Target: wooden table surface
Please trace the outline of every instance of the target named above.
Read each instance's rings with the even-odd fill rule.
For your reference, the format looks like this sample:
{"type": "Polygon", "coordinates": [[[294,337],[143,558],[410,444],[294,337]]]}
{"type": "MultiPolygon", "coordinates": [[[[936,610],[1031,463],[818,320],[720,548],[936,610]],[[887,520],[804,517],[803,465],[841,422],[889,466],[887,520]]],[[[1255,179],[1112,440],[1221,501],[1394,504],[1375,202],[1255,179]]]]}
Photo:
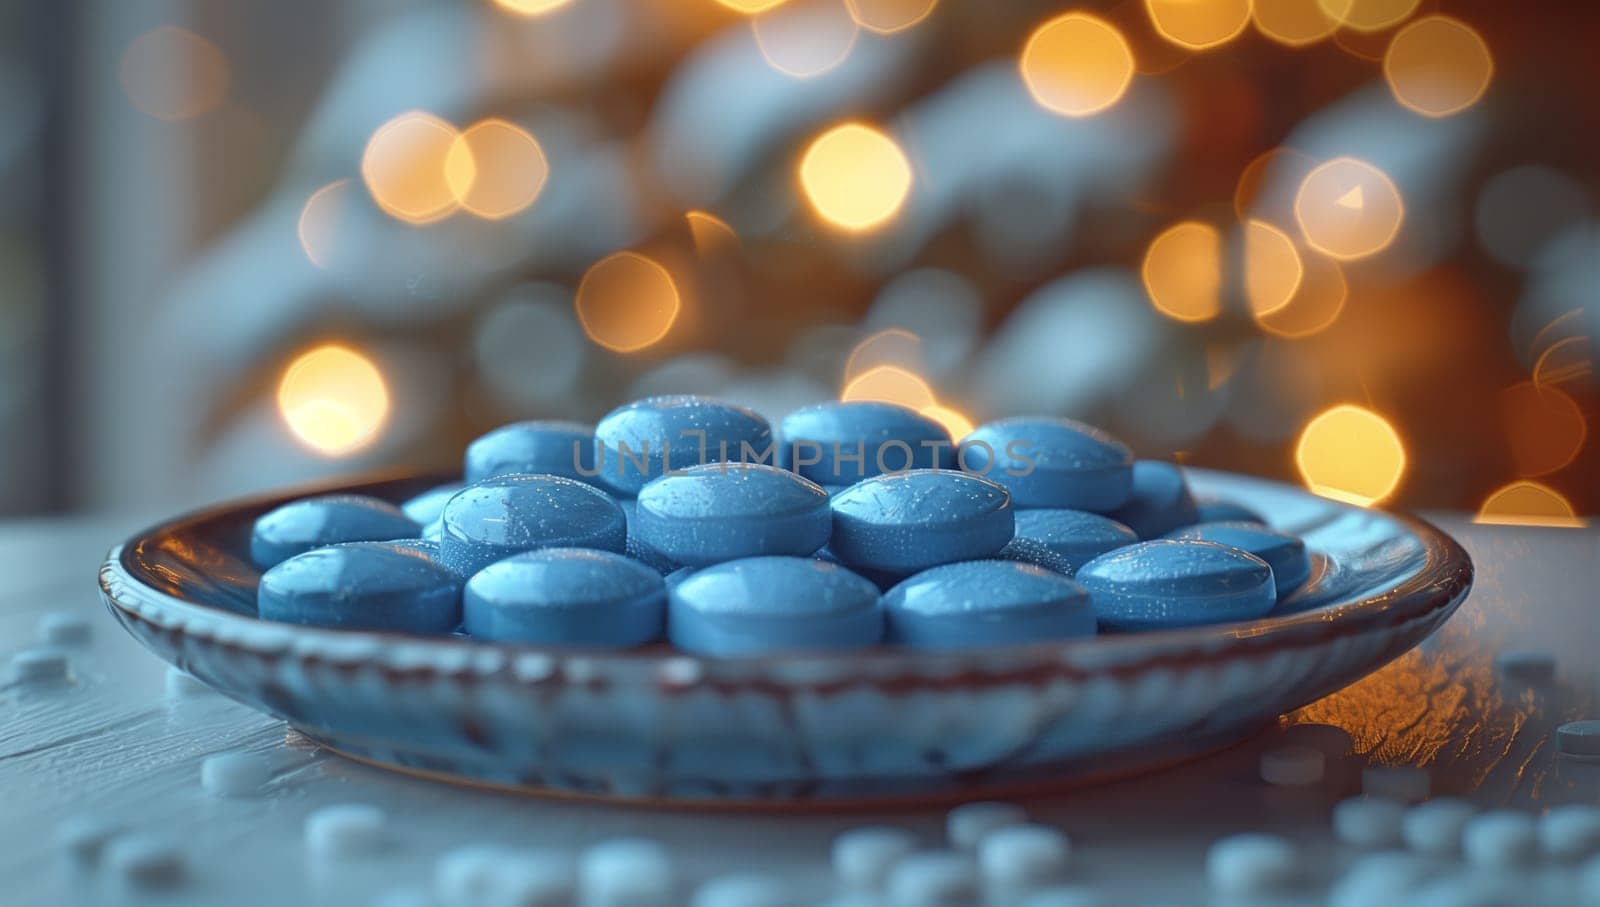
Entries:
{"type": "MultiPolygon", "coordinates": [[[[327,904],[369,904],[427,890],[436,856],[462,845],[489,842],[567,852],[619,835],[655,836],[675,853],[687,891],[704,878],[727,871],[769,871],[787,876],[806,904],[829,896],[828,842],[843,828],[889,822],[910,828],[933,847],[941,841],[943,810],[801,815],[664,811],[544,800],[427,782],[360,765],[319,750],[279,722],[213,694],[173,696],[164,689],[165,665],[122,633],[97,599],[94,573],[108,545],[139,526],[124,519],[0,523],[0,661],[37,644],[40,616],[58,611],[90,617],[93,637],[71,650],[71,682],[0,686],[0,903],[327,904]],[[61,821],[80,815],[101,816],[173,838],[183,849],[188,870],[180,885],[151,893],[131,890],[98,872],[72,868],[52,838],[61,821]],[[303,820],[319,806],[350,802],[380,805],[389,815],[394,844],[379,856],[335,863],[309,858],[302,843],[303,820]],[[220,799],[200,789],[199,765],[210,754],[240,750],[265,754],[276,769],[268,792],[256,798],[220,799]]],[[[1352,734],[1357,754],[1332,771],[1326,784],[1308,789],[1272,788],[1257,780],[1257,759],[1279,739],[1274,731],[1226,752],[1172,770],[1024,804],[1036,819],[1060,826],[1073,840],[1071,882],[1100,892],[1110,904],[1218,904],[1204,889],[1204,854],[1218,837],[1254,829],[1276,830],[1304,847],[1309,881],[1274,905],[1322,904],[1330,881],[1357,856],[1334,842],[1329,829],[1330,806],[1356,789],[1362,764],[1421,765],[1432,771],[1434,791],[1468,797],[1484,806],[1537,810],[1565,802],[1600,802],[1600,766],[1555,755],[1553,728],[1570,719],[1599,717],[1595,655],[1600,646],[1600,531],[1479,526],[1445,515],[1434,520],[1464,543],[1477,565],[1476,589],[1455,617],[1428,642],[1372,676],[1285,719],[1336,724],[1352,734]],[[1545,650],[1559,659],[1559,682],[1550,688],[1526,688],[1497,677],[1493,659],[1508,648],[1545,650]]],[[[1571,898],[1577,873],[1570,867],[1540,866],[1515,881],[1527,905],[1571,898]]]]}

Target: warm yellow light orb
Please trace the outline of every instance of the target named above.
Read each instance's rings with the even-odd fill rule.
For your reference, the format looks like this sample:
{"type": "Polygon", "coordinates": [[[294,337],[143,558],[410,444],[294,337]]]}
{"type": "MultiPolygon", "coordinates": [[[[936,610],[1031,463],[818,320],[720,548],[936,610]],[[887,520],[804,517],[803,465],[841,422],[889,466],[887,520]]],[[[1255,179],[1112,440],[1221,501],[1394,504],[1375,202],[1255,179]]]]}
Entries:
{"type": "Polygon", "coordinates": [[[1376,32],[1392,27],[1410,16],[1420,4],[1420,0],[1318,0],[1320,7],[1332,18],[1342,26],[1360,32],[1376,32]]]}
{"type": "Polygon", "coordinates": [[[1270,40],[1291,47],[1302,47],[1327,38],[1337,30],[1340,22],[1326,11],[1318,0],[1254,0],[1252,16],[1256,29],[1270,40]]]}
{"type": "Polygon", "coordinates": [[[297,222],[297,235],[306,257],[319,268],[328,268],[337,254],[340,223],[343,218],[350,180],[346,178],[334,181],[320,188],[307,199],[297,222]]]}
{"type": "Polygon", "coordinates": [[[1222,280],[1221,237],[1215,228],[1197,221],[1184,221],[1169,227],[1153,239],[1147,248],[1141,270],[1141,276],[1148,298],[1157,310],[1179,322],[1202,322],[1213,318],[1219,313],[1222,280]]]}
{"type": "Polygon", "coordinates": [[[1375,254],[1390,245],[1400,229],[1404,214],[1404,206],[1398,189],[1386,174],[1369,163],[1350,157],[1340,157],[1317,166],[1303,180],[1296,194],[1294,212],[1303,236],[1312,247],[1338,260],[1354,260],[1375,254]]]}
{"type": "MultiPolygon", "coordinates": [[[[380,127],[368,142],[361,163],[361,174],[370,194],[382,210],[400,220],[414,224],[425,224],[442,218],[457,210],[458,202],[447,175],[447,163],[460,133],[455,128],[438,117],[419,111],[411,111],[397,116],[380,127]]],[[[467,178],[464,170],[471,162],[458,160],[455,166],[457,183],[467,178]]]]}
{"type": "Polygon", "coordinates": [[[1246,300],[1252,312],[1258,315],[1266,315],[1288,306],[1300,287],[1304,272],[1301,258],[1289,236],[1270,223],[1253,219],[1246,222],[1244,230],[1244,283],[1246,300]]]}
{"type": "Polygon", "coordinates": [[[548,176],[548,164],[542,149],[533,136],[514,124],[498,118],[479,121],[460,134],[454,141],[446,156],[444,167],[446,183],[453,197],[466,210],[485,219],[498,220],[520,212],[532,205],[542,191],[548,176]]]}
{"type": "Polygon", "coordinates": [[[1324,411],[1309,422],[1300,435],[1296,453],[1297,466],[1308,488],[1318,495],[1362,506],[1379,502],[1391,495],[1398,486],[1406,468],[1407,458],[1403,443],[1393,426],[1379,414],[1358,405],[1341,404],[1324,411]]]}
{"type": "Polygon", "coordinates": [[[635,252],[624,251],[612,254],[594,264],[581,279],[574,301],[576,313],[585,332],[595,343],[618,352],[633,352],[649,347],[664,338],[677,319],[681,305],[680,296],[669,272],[654,260],[635,252]]]}
{"type": "Polygon", "coordinates": [[[495,5],[506,11],[517,15],[531,17],[546,14],[568,5],[573,0],[493,0],[495,5]]]}
{"type": "Polygon", "coordinates": [[[291,362],[282,375],[277,392],[277,405],[280,416],[294,435],[313,451],[329,456],[344,455],[363,448],[376,438],[386,422],[390,408],[389,393],[382,374],[372,361],[360,353],[343,345],[327,344],[303,353],[291,362]]]}
{"type": "Polygon", "coordinates": [[[950,407],[940,404],[934,404],[920,409],[920,414],[934,420],[944,427],[949,434],[953,442],[958,442],[973,431],[975,426],[971,419],[962,413],[950,407]]]}
{"type": "Polygon", "coordinates": [[[1524,480],[1513,482],[1494,491],[1487,497],[1473,521],[1480,524],[1566,528],[1582,528],[1587,525],[1586,521],[1577,515],[1571,503],[1559,492],[1539,482],[1524,480]]]}
{"type": "Polygon", "coordinates": [[[878,130],[860,123],[846,123],[829,130],[814,140],[805,151],[799,166],[800,186],[816,214],[828,223],[850,232],[869,232],[889,221],[903,206],[912,185],[912,173],[909,160],[892,138],[878,130]]]}
{"type": "Polygon", "coordinates": [[[1483,96],[1492,78],[1494,66],[1489,49],[1479,33],[1464,23],[1448,16],[1434,15],[1419,19],[1402,28],[1393,38],[1384,57],[1383,66],[1385,78],[1396,100],[1405,107],[1428,117],[1445,117],[1468,109],[1483,96]]]}
{"type": "Polygon", "coordinates": [[[1069,12],[1043,23],[1028,38],[1018,61],[1022,78],[1032,97],[1046,109],[1065,116],[1080,117],[1098,113],[1114,105],[1127,91],[1135,69],[1133,54],[1127,40],[1114,25],[1096,16],[1080,12],[1069,12]]]}
{"type": "Polygon", "coordinates": [[[898,404],[919,411],[938,405],[935,396],[928,384],[919,376],[905,369],[890,364],[871,368],[854,377],[845,386],[840,396],[841,401],[872,401],[898,404]]]}
{"type": "Polygon", "coordinates": [[[1145,0],[1146,9],[1154,29],[1165,39],[1186,49],[1199,50],[1220,46],[1240,34],[1251,20],[1252,0],[1145,0]]]}
{"type": "Polygon", "coordinates": [[[773,9],[783,4],[787,0],[714,0],[719,4],[727,8],[746,15],[752,15],[773,9]]]}
{"type": "Polygon", "coordinates": [[[1316,334],[1333,324],[1342,312],[1348,295],[1348,286],[1340,266],[1332,259],[1319,255],[1301,255],[1299,260],[1303,268],[1302,277],[1293,295],[1286,304],[1263,311],[1252,309],[1252,314],[1259,327],[1267,333],[1289,339],[1299,339],[1316,334]]]}
{"type": "Polygon", "coordinates": [[[230,82],[230,70],[226,57],[215,44],[189,30],[172,26],[162,26],[143,33],[130,42],[120,61],[119,78],[125,92],[135,107],[149,115],[165,121],[180,121],[196,118],[219,108],[226,99],[230,82]]]}
{"type": "Polygon", "coordinates": [[[937,0],[846,0],[855,21],[862,27],[881,34],[889,34],[911,28],[928,17],[936,6],[937,0]]]}

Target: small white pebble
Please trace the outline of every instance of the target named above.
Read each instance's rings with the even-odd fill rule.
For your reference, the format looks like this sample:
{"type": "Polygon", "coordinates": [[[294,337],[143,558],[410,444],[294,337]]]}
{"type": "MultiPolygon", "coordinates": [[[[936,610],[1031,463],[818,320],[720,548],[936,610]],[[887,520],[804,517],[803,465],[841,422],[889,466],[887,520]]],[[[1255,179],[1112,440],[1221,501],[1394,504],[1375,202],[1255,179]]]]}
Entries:
{"type": "Polygon", "coordinates": [[[571,860],[562,855],[546,852],[521,853],[513,852],[503,858],[494,870],[491,897],[475,903],[492,907],[565,907],[571,903],[576,884],[575,872],[571,860]]]}
{"type": "Polygon", "coordinates": [[[1353,749],[1353,738],[1347,731],[1336,726],[1316,723],[1303,723],[1289,726],[1283,730],[1280,736],[1285,745],[1303,745],[1319,750],[1330,761],[1341,759],[1349,755],[1353,749]]]}
{"type": "Polygon", "coordinates": [[[125,829],[122,824],[96,815],[82,815],[69,818],[56,826],[55,841],[69,858],[81,865],[90,866],[98,861],[107,842],[125,829]]]}
{"type": "Polygon", "coordinates": [[[225,797],[248,797],[258,795],[272,777],[269,762],[261,755],[243,752],[233,752],[212,755],[205,758],[201,765],[201,782],[203,789],[214,796],[225,797]]]}
{"type": "Polygon", "coordinates": [[[179,698],[203,694],[211,692],[211,688],[198,679],[176,667],[168,667],[165,677],[165,692],[168,697],[179,698]]]}
{"type": "Polygon", "coordinates": [[[305,846],[312,855],[319,858],[340,858],[373,854],[383,848],[386,842],[386,814],[374,806],[359,804],[344,804],[325,807],[314,812],[306,819],[304,827],[305,846]]]}
{"type": "Polygon", "coordinates": [[[1021,902],[1020,907],[1100,907],[1105,903],[1099,894],[1092,889],[1080,886],[1056,886],[1034,892],[1021,902]]]}
{"type": "Polygon", "coordinates": [[[41,639],[49,645],[74,645],[86,642],[91,638],[91,628],[87,619],[78,615],[64,612],[50,612],[42,616],[38,623],[38,632],[41,639]]]}
{"type": "Polygon", "coordinates": [[[50,648],[34,648],[20,651],[10,658],[10,681],[22,683],[47,683],[66,679],[69,673],[69,661],[64,652],[50,648]]]}
{"type": "Polygon", "coordinates": [[[1366,849],[1378,849],[1397,846],[1402,842],[1401,829],[1406,808],[1404,804],[1385,798],[1362,795],[1341,801],[1333,810],[1333,827],[1336,837],[1345,844],[1366,849]]]}
{"type": "Polygon", "coordinates": [[[1262,754],[1260,761],[1260,775],[1266,783],[1279,786],[1306,786],[1320,783],[1325,775],[1327,758],[1322,751],[1306,745],[1291,745],[1270,750],[1262,754]]]}
{"type": "Polygon", "coordinates": [[[1600,807],[1586,804],[1572,804],[1554,807],[1539,817],[1537,832],[1541,851],[1549,858],[1562,861],[1580,860],[1600,851],[1600,807]]]}
{"type": "Polygon", "coordinates": [[[676,880],[672,860],[664,847],[656,842],[643,839],[618,838],[595,845],[583,854],[579,868],[579,885],[584,904],[588,907],[612,907],[665,904],[673,899],[676,880]]]}
{"type": "Polygon", "coordinates": [[[1427,769],[1410,766],[1366,766],[1362,772],[1362,792],[1367,795],[1386,798],[1404,803],[1419,803],[1428,798],[1431,792],[1431,776],[1427,769]]]}
{"type": "Polygon", "coordinates": [[[966,854],[944,851],[926,851],[909,855],[897,863],[890,872],[887,883],[889,902],[897,907],[966,907],[979,897],[978,871],[975,861],[966,854]]]}
{"type": "Polygon", "coordinates": [[[916,849],[916,837],[908,831],[897,827],[878,826],[854,829],[838,835],[832,844],[832,865],[838,881],[847,888],[868,889],[880,889],[893,864],[916,849]]]}
{"type": "Polygon", "coordinates": [[[1402,837],[1406,846],[1414,852],[1431,856],[1452,856],[1460,852],[1463,830],[1478,810],[1469,803],[1460,799],[1444,797],[1418,804],[1406,811],[1402,824],[1402,837]]]}
{"type": "Polygon", "coordinates": [[[1327,907],[1375,907],[1379,905],[1401,905],[1407,903],[1406,898],[1435,871],[1430,862],[1412,854],[1401,852],[1382,852],[1361,857],[1330,887],[1327,907]]]}
{"type": "Polygon", "coordinates": [[[1537,828],[1533,816],[1514,810],[1496,810],[1476,816],[1467,823],[1462,836],[1462,850],[1467,861],[1474,865],[1487,868],[1511,868],[1527,864],[1535,855],[1537,844],[1537,828]]]}
{"type": "Polygon", "coordinates": [[[951,847],[962,850],[974,850],[983,838],[994,830],[1006,826],[1024,824],[1027,820],[1027,813],[1020,807],[1012,804],[993,802],[976,802],[962,805],[950,810],[947,816],[946,831],[948,842],[951,847]]]}
{"type": "Polygon", "coordinates": [[[105,846],[103,859],[104,867],[122,882],[133,887],[162,887],[176,884],[183,877],[183,859],[181,851],[171,841],[151,835],[131,834],[113,839],[105,846]]]}
{"type": "Polygon", "coordinates": [[[1564,755],[1587,759],[1600,758],[1600,720],[1591,719],[1566,723],[1557,728],[1557,751],[1564,755]]]}
{"type": "Polygon", "coordinates": [[[691,902],[691,907],[797,907],[798,902],[788,894],[792,886],[786,884],[782,879],[753,873],[739,873],[715,878],[701,885],[696,891],[691,902]]]}
{"type": "Polygon", "coordinates": [[[1292,884],[1298,875],[1299,858],[1294,845],[1279,836],[1263,833],[1245,833],[1222,839],[1211,846],[1206,857],[1206,875],[1212,889],[1222,893],[1236,895],[1255,895],[1280,890],[1292,884]]]}
{"type": "Polygon", "coordinates": [[[1556,659],[1548,652],[1533,650],[1508,650],[1497,656],[1495,663],[1498,672],[1504,677],[1515,682],[1531,685],[1549,685],[1554,681],[1556,672],[1556,659]]]}
{"type": "Polygon", "coordinates": [[[979,845],[978,856],[979,867],[985,880],[999,887],[1012,890],[1035,886],[1056,880],[1066,870],[1070,852],[1068,837],[1056,828],[1040,825],[1019,825],[997,829],[983,838],[979,845]]]}

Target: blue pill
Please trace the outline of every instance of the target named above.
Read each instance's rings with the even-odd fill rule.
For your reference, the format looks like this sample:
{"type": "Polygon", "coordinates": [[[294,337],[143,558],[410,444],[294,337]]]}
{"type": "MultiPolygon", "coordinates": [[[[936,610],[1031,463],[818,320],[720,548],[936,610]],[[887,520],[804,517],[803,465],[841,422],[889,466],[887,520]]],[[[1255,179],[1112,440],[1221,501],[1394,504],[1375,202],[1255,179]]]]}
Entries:
{"type": "Polygon", "coordinates": [[[1306,581],[1311,571],[1311,561],[1303,541],[1298,537],[1275,530],[1255,522],[1209,522],[1186,527],[1169,534],[1168,538],[1208,541],[1240,549],[1260,558],[1272,568],[1278,598],[1283,597],[1306,581]]]}
{"type": "Polygon", "coordinates": [[[490,478],[467,487],[449,501],[441,518],[441,559],[447,566],[469,576],[495,562],[515,554],[543,548],[580,547],[622,552],[626,544],[626,523],[622,509],[604,492],[575,480],[552,475],[509,475],[490,478]]]}
{"type": "Polygon", "coordinates": [[[1132,486],[1132,453],[1124,444],[1097,428],[1070,419],[1043,417],[1018,417],[994,421],[980,426],[961,441],[958,460],[962,469],[983,475],[1005,486],[1011,493],[1014,506],[1020,508],[1039,507],[1076,509],[1107,513],[1126,503],[1132,486]]]}
{"type": "Polygon", "coordinates": [[[829,496],[816,484],[782,468],[757,464],[715,463],[654,479],[639,492],[632,537],[680,565],[703,566],[746,557],[769,555],[811,555],[828,542],[832,524],[829,496]]]}
{"type": "Polygon", "coordinates": [[[418,524],[425,527],[439,519],[448,500],[465,487],[464,483],[455,482],[441,485],[420,494],[408,500],[401,505],[402,511],[411,519],[418,524]]]}
{"type": "Polygon", "coordinates": [[[1133,465],[1133,490],[1126,504],[1108,515],[1135,531],[1142,540],[1157,539],[1177,529],[1200,521],[1197,508],[1181,469],[1171,463],[1141,460],[1133,465]]]}
{"type": "Polygon", "coordinates": [[[1080,510],[1046,508],[1017,510],[1015,517],[1015,541],[1028,541],[1038,543],[1058,555],[1068,565],[1067,574],[1072,575],[1084,564],[1107,552],[1139,540],[1134,531],[1121,523],[1104,516],[1080,510]]]}
{"type": "Polygon", "coordinates": [[[1198,522],[1249,522],[1265,524],[1265,520],[1256,511],[1234,502],[1216,498],[1196,498],[1196,513],[1198,522]]]}
{"type": "Polygon", "coordinates": [[[519,554],[486,566],[467,581],[464,597],[464,628],[469,636],[496,641],[628,649],[660,637],[665,620],[666,588],[661,575],[648,567],[619,553],[583,548],[547,548],[519,554]]]}
{"type": "Polygon", "coordinates": [[[897,584],[908,576],[908,572],[896,572],[876,570],[858,566],[852,567],[846,564],[840,559],[827,547],[823,547],[813,556],[817,559],[846,568],[868,580],[878,587],[880,591],[885,591],[897,584]]]}
{"type": "Polygon", "coordinates": [[[1019,562],[1034,565],[1070,577],[1075,571],[1077,565],[1042,543],[1032,539],[1016,537],[994,555],[994,559],[1019,562]]]}
{"type": "Polygon", "coordinates": [[[1253,619],[1264,615],[1275,605],[1276,593],[1272,570],[1265,561],[1245,551],[1211,542],[1187,540],[1154,540],[1123,547],[1096,558],[1079,570],[1075,578],[1089,590],[1101,627],[1118,630],[1149,630],[1253,619]]]}
{"type": "Polygon", "coordinates": [[[1070,578],[1032,564],[1000,560],[978,560],[937,566],[908,578],[884,595],[888,641],[908,647],[946,649],[1033,642],[1091,636],[1096,633],[1096,617],[1087,589],[1070,578]]]}
{"type": "Polygon", "coordinates": [[[421,634],[448,634],[461,622],[463,578],[417,547],[415,539],[396,543],[370,542],[340,544],[297,555],[269,569],[261,578],[258,591],[258,615],[264,619],[300,624],[355,629],[379,629],[421,634]]]}
{"type": "Polygon", "coordinates": [[[469,445],[464,458],[464,476],[469,483],[500,475],[517,474],[550,474],[590,482],[595,474],[594,427],[586,424],[556,420],[536,420],[509,424],[484,434],[469,445]]]}
{"type": "Polygon", "coordinates": [[[607,488],[625,495],[636,495],[648,481],[670,471],[718,461],[758,462],[774,456],[771,428],[765,419],[751,410],[705,397],[683,395],[652,397],[630,403],[610,412],[596,427],[594,435],[597,477],[607,488]]]}
{"type": "Polygon", "coordinates": [[[670,592],[668,631],[674,645],[689,652],[713,656],[746,656],[776,651],[861,648],[877,644],[883,636],[883,614],[877,587],[846,568],[813,558],[772,556],[742,559],[699,569],[676,584],[670,592]]]}
{"type": "Polygon", "coordinates": [[[304,499],[281,506],[258,518],[254,524],[250,544],[251,560],[262,569],[269,568],[296,555],[333,544],[363,541],[382,541],[417,537],[421,527],[397,507],[379,499],[355,495],[329,495],[304,499]]]}
{"type": "Polygon", "coordinates": [[[963,472],[940,470],[920,470],[875,477],[856,484],[832,499],[832,536],[827,546],[833,555],[849,566],[907,574],[940,564],[992,556],[1013,539],[1014,525],[1012,505],[1006,489],[993,481],[963,472]]]}
{"type": "Polygon", "coordinates": [[[917,469],[952,468],[955,453],[949,433],[941,424],[906,407],[884,402],[853,401],[824,403],[802,408],[783,418],[778,463],[821,485],[845,485],[880,474],[917,469]]]}

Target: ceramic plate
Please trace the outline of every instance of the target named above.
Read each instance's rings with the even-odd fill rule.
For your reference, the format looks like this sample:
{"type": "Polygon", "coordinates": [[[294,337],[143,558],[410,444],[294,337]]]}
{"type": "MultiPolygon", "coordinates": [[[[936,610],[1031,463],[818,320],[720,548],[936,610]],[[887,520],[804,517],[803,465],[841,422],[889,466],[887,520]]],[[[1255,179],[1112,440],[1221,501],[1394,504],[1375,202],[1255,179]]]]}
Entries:
{"type": "Polygon", "coordinates": [[[1310,582],[1266,618],[1246,623],[949,653],[895,650],[723,660],[684,656],[662,646],[618,654],[495,644],[464,639],[292,626],[255,618],[256,571],[247,558],[249,528],[257,515],[296,497],[337,490],[401,501],[446,479],[418,476],[297,492],[228,505],[156,526],[112,550],[99,575],[103,597],[119,622],[149,649],[228,696],[286,720],[305,735],[349,756],[433,776],[539,792],[667,801],[852,803],[1000,794],[1132,774],[1239,741],[1279,715],[1348,685],[1417,644],[1451,615],[1470,589],[1473,566],[1459,544],[1421,520],[1339,504],[1279,483],[1190,469],[1195,494],[1238,501],[1305,539],[1317,562],[1310,582]]]}

